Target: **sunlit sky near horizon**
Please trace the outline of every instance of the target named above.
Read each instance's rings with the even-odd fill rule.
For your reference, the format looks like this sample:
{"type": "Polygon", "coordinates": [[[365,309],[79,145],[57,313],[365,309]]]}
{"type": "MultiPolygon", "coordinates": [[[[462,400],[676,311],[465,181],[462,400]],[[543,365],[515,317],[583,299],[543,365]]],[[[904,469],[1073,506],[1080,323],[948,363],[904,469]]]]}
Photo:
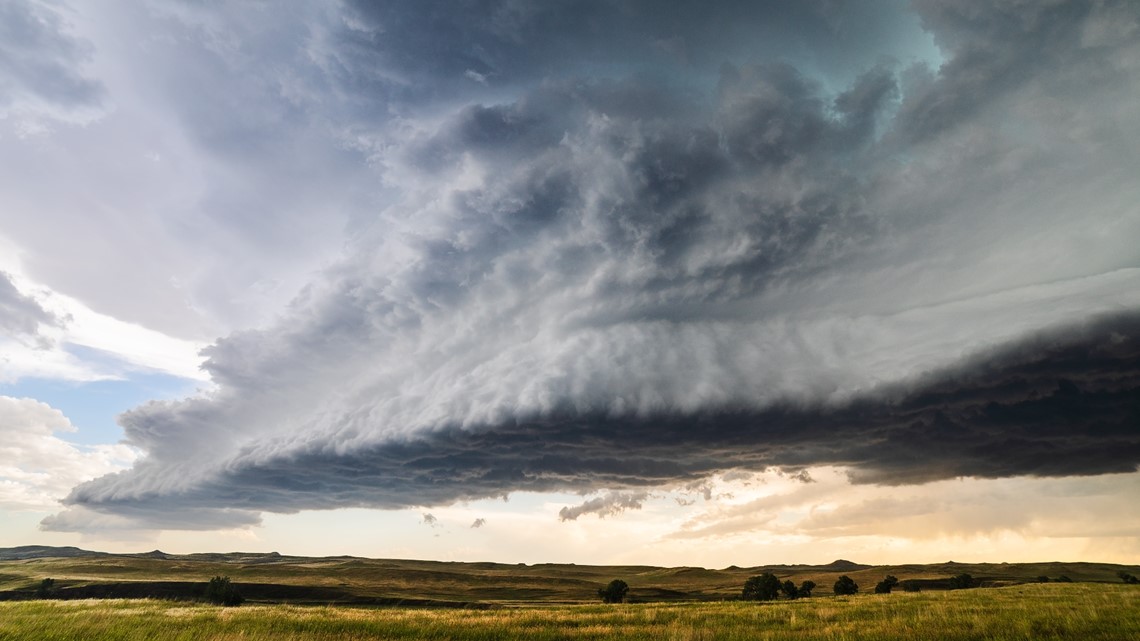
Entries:
{"type": "Polygon", "coordinates": [[[1140,555],[1140,122],[1140,5],[1126,0],[911,0],[692,3],[631,0],[202,3],[164,0],[99,5],[63,0],[0,0],[0,545],[71,545],[107,551],[245,551],[510,562],[638,563],[716,567],[773,563],[1089,560],[1134,563],[1140,555]]]}

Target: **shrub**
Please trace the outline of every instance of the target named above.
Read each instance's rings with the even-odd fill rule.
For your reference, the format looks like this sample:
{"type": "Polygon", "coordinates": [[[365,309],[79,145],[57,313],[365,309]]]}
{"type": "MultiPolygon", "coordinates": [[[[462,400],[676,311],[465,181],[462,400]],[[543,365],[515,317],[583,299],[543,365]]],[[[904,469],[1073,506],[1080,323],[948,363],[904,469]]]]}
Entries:
{"type": "Polygon", "coordinates": [[[816,583],[810,580],[805,580],[799,587],[798,591],[800,597],[805,598],[811,597],[812,590],[816,587],[816,583]]]}
{"type": "Polygon", "coordinates": [[[237,592],[236,588],[231,582],[229,577],[216,576],[209,581],[204,594],[205,600],[211,603],[227,606],[239,606],[245,599],[237,592]]]}
{"type": "Polygon", "coordinates": [[[1072,583],[1073,581],[1071,578],[1066,575],[1060,575],[1056,580],[1056,582],[1068,583],[1072,583]]]}
{"type": "Polygon", "coordinates": [[[849,577],[843,574],[836,582],[833,587],[834,594],[839,595],[852,595],[857,593],[859,589],[857,583],[849,577]]]}
{"type": "Polygon", "coordinates": [[[606,587],[598,590],[598,594],[604,603],[623,603],[629,590],[627,583],[619,579],[615,579],[609,583],[606,587]]]}
{"type": "Polygon", "coordinates": [[[1140,579],[1133,575],[1129,573],[1122,571],[1118,571],[1117,576],[1126,584],[1140,584],[1140,579]]]}
{"type": "Polygon", "coordinates": [[[950,580],[950,589],[964,589],[976,587],[976,583],[973,577],[967,573],[954,576],[950,580]]]}
{"type": "Polygon", "coordinates": [[[1036,580],[1039,583],[1046,583],[1050,582],[1050,578],[1047,576],[1042,575],[1037,577],[1036,580]]]}
{"type": "Polygon", "coordinates": [[[46,599],[54,597],[56,594],[55,581],[53,578],[44,578],[41,582],[36,591],[36,597],[42,599],[46,599]]]}
{"type": "Polygon", "coordinates": [[[793,581],[789,579],[782,584],[781,588],[787,598],[793,600],[799,598],[799,590],[793,581]]]}
{"type": "Polygon", "coordinates": [[[745,582],[742,592],[742,599],[747,600],[772,600],[776,599],[781,589],[781,584],[778,578],[772,573],[765,573],[760,575],[751,577],[745,582]]]}
{"type": "Polygon", "coordinates": [[[876,594],[889,594],[893,588],[899,584],[899,580],[895,577],[891,575],[887,575],[883,580],[877,584],[874,590],[876,594]]]}

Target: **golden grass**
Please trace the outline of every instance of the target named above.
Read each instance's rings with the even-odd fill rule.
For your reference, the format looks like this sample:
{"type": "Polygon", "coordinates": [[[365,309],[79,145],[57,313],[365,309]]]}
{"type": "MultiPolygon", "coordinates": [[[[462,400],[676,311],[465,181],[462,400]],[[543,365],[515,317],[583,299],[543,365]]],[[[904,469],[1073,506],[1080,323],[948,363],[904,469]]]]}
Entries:
{"type": "Polygon", "coordinates": [[[157,601],[41,601],[0,603],[0,641],[34,639],[102,641],[136,639],[171,641],[242,639],[248,641],[276,639],[328,641],[362,639],[452,639],[456,640],[565,639],[790,640],[794,641],[835,640],[931,639],[1007,641],[1069,639],[1116,641],[1135,637],[1140,630],[1140,588],[1122,585],[1048,584],[943,592],[815,598],[791,602],[753,603],[739,602],[566,606],[464,610],[265,605],[223,608],[157,601]]]}

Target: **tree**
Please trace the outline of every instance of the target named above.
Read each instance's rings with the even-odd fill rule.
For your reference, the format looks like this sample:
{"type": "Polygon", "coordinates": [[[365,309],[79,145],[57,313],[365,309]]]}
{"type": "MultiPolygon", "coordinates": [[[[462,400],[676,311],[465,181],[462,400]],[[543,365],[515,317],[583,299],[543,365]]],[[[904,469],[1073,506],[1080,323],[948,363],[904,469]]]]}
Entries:
{"type": "Polygon", "coordinates": [[[1071,578],[1066,575],[1060,575],[1056,580],[1056,582],[1066,583],[1070,583],[1074,581],[1071,578]]]}
{"type": "Polygon", "coordinates": [[[747,600],[772,600],[776,599],[781,589],[781,584],[778,578],[772,573],[764,573],[760,575],[751,577],[745,582],[742,592],[742,599],[747,600]]]}
{"type": "Polygon", "coordinates": [[[1122,571],[1118,571],[1117,576],[1126,584],[1140,584],[1140,579],[1133,575],[1129,573],[1122,571]]]}
{"type": "Polygon", "coordinates": [[[787,597],[789,599],[793,600],[799,598],[799,591],[794,582],[789,579],[782,584],[781,588],[787,597]]]}
{"type": "Polygon", "coordinates": [[[964,589],[976,587],[976,583],[973,577],[967,573],[954,576],[950,580],[950,589],[964,589]]]}
{"type": "Polygon", "coordinates": [[[884,580],[879,582],[876,586],[874,590],[876,594],[889,594],[893,588],[899,584],[899,580],[895,577],[891,575],[887,575],[884,580]]]}
{"type": "Polygon", "coordinates": [[[606,587],[598,590],[598,594],[604,603],[623,603],[629,590],[628,584],[621,579],[615,579],[609,583],[606,587]]]}
{"type": "Polygon", "coordinates": [[[211,603],[227,606],[239,606],[244,600],[230,580],[228,576],[216,576],[209,581],[204,594],[205,600],[211,603]]]}
{"type": "Polygon", "coordinates": [[[56,593],[55,582],[54,578],[44,578],[41,582],[36,591],[36,597],[42,599],[46,599],[54,597],[56,593]]]}
{"type": "Polygon", "coordinates": [[[1036,581],[1040,583],[1046,583],[1050,582],[1050,578],[1047,576],[1043,575],[1036,577],[1036,581]]]}
{"type": "Polygon", "coordinates": [[[816,587],[816,583],[810,580],[805,580],[799,587],[799,596],[802,598],[807,598],[811,597],[812,590],[816,587]]]}
{"type": "Polygon", "coordinates": [[[832,588],[835,595],[852,595],[857,593],[859,588],[855,581],[845,575],[841,575],[832,588]]]}

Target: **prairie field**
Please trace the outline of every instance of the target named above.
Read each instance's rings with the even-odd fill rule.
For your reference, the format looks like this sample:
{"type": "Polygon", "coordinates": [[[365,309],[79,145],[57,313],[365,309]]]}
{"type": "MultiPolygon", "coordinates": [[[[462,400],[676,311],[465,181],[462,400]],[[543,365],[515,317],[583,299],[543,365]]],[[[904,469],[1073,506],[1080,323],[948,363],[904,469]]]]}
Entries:
{"type": "Polygon", "coordinates": [[[867,593],[887,574],[920,586],[923,592],[948,590],[950,577],[969,572],[985,588],[1025,584],[1045,575],[1055,580],[1063,575],[1078,583],[1119,584],[1118,572],[1140,573],[1140,566],[1069,562],[976,564],[952,563],[873,566],[839,560],[827,565],[778,565],[723,568],[538,564],[471,563],[349,557],[298,557],[273,554],[208,554],[170,555],[157,551],[143,554],[115,555],[75,550],[69,558],[61,549],[43,549],[28,557],[0,549],[0,601],[30,599],[42,579],[54,578],[57,599],[114,598],[153,598],[197,601],[206,583],[215,575],[229,576],[249,603],[265,604],[322,605],[420,605],[444,607],[591,604],[597,601],[597,590],[618,577],[630,586],[630,602],[662,602],[723,601],[738,597],[747,578],[767,571],[798,584],[808,579],[818,584],[817,596],[828,594],[839,575],[851,576],[867,593]]]}
{"type": "Polygon", "coordinates": [[[499,607],[480,609],[272,605],[250,605],[232,608],[154,600],[21,601],[0,603],[0,640],[50,639],[91,641],[145,639],[158,641],[287,639],[292,640],[417,639],[491,640],[512,639],[679,639],[877,640],[881,639],[1014,640],[1071,639],[1117,641],[1140,635],[1140,588],[1118,584],[1027,584],[1000,588],[839,597],[819,596],[795,601],[755,602],[713,602],[499,607]]]}

